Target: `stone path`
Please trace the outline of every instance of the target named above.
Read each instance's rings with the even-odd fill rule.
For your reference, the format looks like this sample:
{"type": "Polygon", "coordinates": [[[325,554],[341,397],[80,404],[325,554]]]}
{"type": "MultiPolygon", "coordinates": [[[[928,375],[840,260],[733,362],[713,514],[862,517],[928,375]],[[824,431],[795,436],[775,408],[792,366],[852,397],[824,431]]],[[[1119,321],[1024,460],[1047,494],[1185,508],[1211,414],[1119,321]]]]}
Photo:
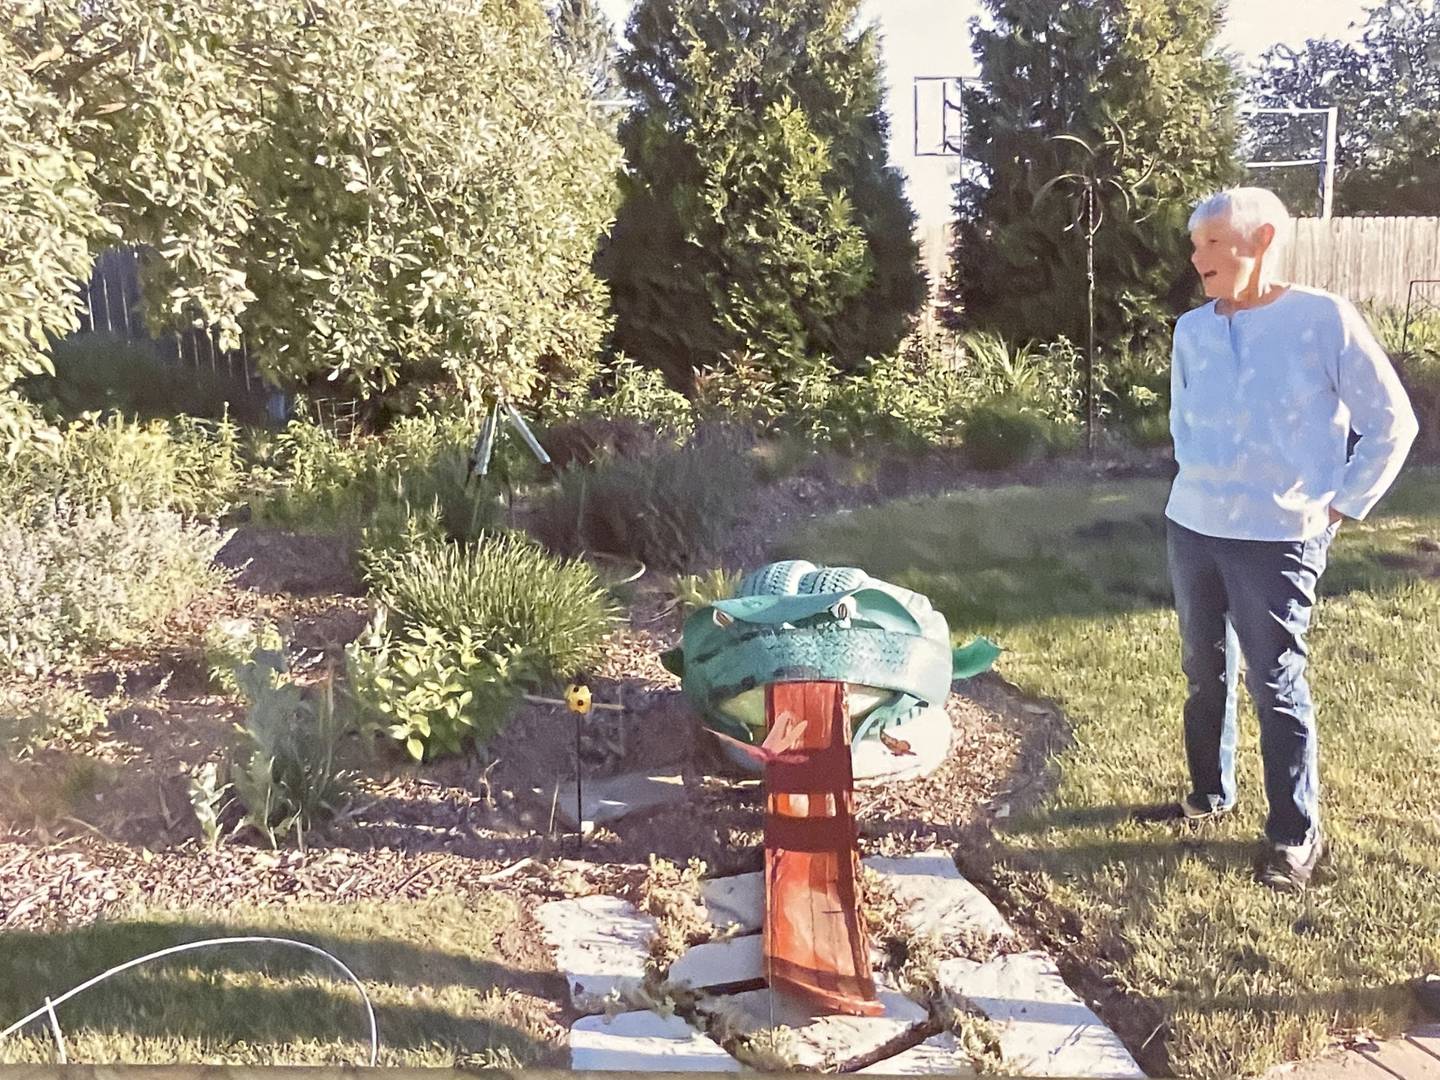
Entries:
{"type": "MultiPolygon", "coordinates": [[[[567,979],[575,1007],[589,1014],[609,1010],[609,1016],[586,1016],[571,1028],[572,1067],[578,1070],[733,1071],[741,1067],[710,1033],[757,1036],[795,1065],[808,1070],[897,1075],[975,1075],[975,1066],[949,1033],[941,1031],[935,1009],[911,1000],[878,977],[885,1014],[875,1018],[817,1015],[765,989],[761,930],[764,904],[763,878],[759,873],[706,881],[701,895],[718,938],[690,949],[671,966],[665,980],[670,986],[700,992],[690,1016],[649,1012],[637,1007],[656,924],[629,904],[611,897],[595,896],[544,904],[537,915],[567,979]]],[[[1022,952],[1012,928],[989,900],[959,874],[948,852],[930,851],[904,858],[865,860],[882,877],[902,908],[901,918],[907,933],[932,937],[945,955],[979,947],[990,960],[949,959],[937,967],[943,1004],[984,1015],[998,1035],[1005,1070],[1021,1076],[1144,1077],[1122,1043],[1066,985],[1052,961],[1042,953],[1022,952]]]]}
{"type": "Polygon", "coordinates": [[[1272,1080],[1440,1080],[1440,1024],[1431,1024],[1415,1030],[1400,1038],[1370,1044],[1324,1056],[1303,1064],[1282,1066],[1267,1075],[1272,1080]]]}

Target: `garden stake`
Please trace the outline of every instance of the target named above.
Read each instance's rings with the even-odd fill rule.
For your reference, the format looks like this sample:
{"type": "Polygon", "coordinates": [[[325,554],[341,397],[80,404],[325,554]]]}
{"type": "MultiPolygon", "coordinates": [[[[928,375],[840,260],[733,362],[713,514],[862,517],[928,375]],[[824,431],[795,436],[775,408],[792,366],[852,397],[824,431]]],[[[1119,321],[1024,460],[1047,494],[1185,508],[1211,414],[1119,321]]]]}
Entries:
{"type": "Polygon", "coordinates": [[[582,762],[581,758],[583,718],[591,712],[593,705],[593,695],[588,685],[583,678],[577,678],[566,689],[566,703],[576,717],[575,728],[576,832],[576,847],[577,855],[583,847],[583,827],[582,762]]]}

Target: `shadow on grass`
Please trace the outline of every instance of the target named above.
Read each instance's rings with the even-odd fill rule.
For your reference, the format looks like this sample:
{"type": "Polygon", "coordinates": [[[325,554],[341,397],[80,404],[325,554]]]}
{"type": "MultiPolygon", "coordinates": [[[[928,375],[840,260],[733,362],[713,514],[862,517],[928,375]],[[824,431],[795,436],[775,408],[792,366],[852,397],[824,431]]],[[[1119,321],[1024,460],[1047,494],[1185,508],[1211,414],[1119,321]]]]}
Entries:
{"type": "MultiPolygon", "coordinates": [[[[1140,481],[1074,488],[999,489],[896,504],[809,524],[771,550],[775,557],[804,558],[833,565],[851,565],[927,595],[958,635],[978,631],[996,632],[1054,618],[1090,619],[1168,609],[1174,605],[1166,560],[1164,507],[1169,487],[1165,482],[1140,481]]],[[[1440,530],[1440,470],[1416,469],[1404,475],[1370,522],[1380,532],[1343,527],[1333,548],[1321,595],[1331,597],[1392,587],[1418,578],[1440,576],[1440,553],[1415,549],[1416,532],[1440,530]]]]}
{"type": "MultiPolygon", "coordinates": [[[[75,930],[0,935],[0,1022],[5,1025],[105,970],[156,950],[207,938],[260,935],[301,940],[324,949],[346,964],[365,984],[375,1004],[382,1049],[427,1049],[438,1045],[470,1050],[505,1047],[522,1062],[541,1062],[555,1049],[523,1026],[523,1004],[517,998],[495,1003],[495,1013],[475,1007],[469,992],[503,991],[563,1001],[565,980],[554,972],[528,971],[458,952],[369,937],[310,932],[293,926],[139,920],[102,923],[75,930]],[[403,996],[405,1004],[383,1000],[403,996]]],[[[65,1029],[154,1039],[197,1038],[211,1045],[227,1041],[246,1044],[369,1039],[359,994],[333,965],[319,957],[278,945],[225,946],[161,959],[111,978],[60,1007],[59,1016],[65,1029]]],[[[26,1033],[43,1036],[44,1021],[36,1021],[26,1033]]],[[[404,918],[407,906],[395,905],[395,917],[404,918]]]]}

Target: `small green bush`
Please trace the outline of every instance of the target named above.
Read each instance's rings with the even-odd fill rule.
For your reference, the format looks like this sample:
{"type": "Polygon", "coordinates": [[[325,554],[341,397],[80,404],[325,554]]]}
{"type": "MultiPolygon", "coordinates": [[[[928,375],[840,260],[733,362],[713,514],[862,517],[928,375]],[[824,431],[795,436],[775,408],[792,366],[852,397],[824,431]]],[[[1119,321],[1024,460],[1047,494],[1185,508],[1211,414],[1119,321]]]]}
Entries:
{"type": "Polygon", "coordinates": [[[240,690],[234,674],[236,668],[244,665],[258,652],[284,655],[284,641],[277,627],[267,622],[258,626],[249,619],[222,619],[209,623],[202,635],[202,646],[207,676],[212,686],[226,693],[236,693],[240,690]]]}
{"type": "Polygon", "coordinates": [[[234,669],[235,679],[248,704],[229,772],[231,783],[246,812],[245,820],[275,846],[293,830],[303,851],[307,832],[339,810],[352,784],[337,758],[346,738],[356,730],[350,715],[337,705],[331,680],[307,693],[287,678],[283,653],[262,651],[234,669]]]}
{"type": "Polygon", "coordinates": [[[718,600],[729,599],[736,595],[742,576],[739,571],[728,571],[722,568],[716,568],[702,574],[690,574],[678,575],[673,579],[671,590],[676,606],[682,615],[706,606],[718,600]]]}
{"type": "Polygon", "coordinates": [[[92,509],[70,509],[62,503],[42,507],[27,515],[0,514],[0,668],[37,673],[87,652],[135,640],[170,613],[219,583],[223,575],[211,562],[227,537],[214,527],[189,521],[169,510],[114,511],[104,502],[92,509]]]}
{"type": "Polygon", "coordinates": [[[690,400],[682,393],[671,387],[661,371],[641,366],[622,354],[601,369],[589,393],[557,395],[541,403],[538,418],[546,428],[582,420],[592,419],[635,422],[661,435],[682,439],[692,433],[695,425],[695,410],[690,400]]]}
{"type": "Polygon", "coordinates": [[[969,400],[978,403],[1006,400],[1018,403],[1063,424],[1078,415],[1083,407],[1084,358],[1078,349],[1063,337],[1048,343],[1013,346],[1000,335],[989,330],[962,334],[960,341],[962,356],[957,373],[966,385],[969,400]]]}
{"type": "Polygon", "coordinates": [[[495,486],[521,471],[513,445],[496,455],[494,479],[484,482],[469,479],[469,456],[476,434],[460,417],[425,415],[401,418],[385,435],[345,440],[306,420],[293,422],[260,451],[262,462],[250,506],[257,519],[300,529],[374,529],[371,546],[383,546],[385,536],[404,532],[411,517],[427,518],[436,534],[456,540],[471,540],[498,526],[501,513],[495,486]]]}
{"type": "Polygon", "coordinates": [[[483,647],[467,626],[453,632],[442,632],[432,627],[412,626],[397,634],[387,632],[383,611],[366,635],[346,648],[346,662],[352,693],[369,715],[418,762],[460,753],[468,743],[482,746],[502,730],[518,703],[523,676],[509,665],[515,652],[499,653],[483,647]]]}
{"type": "Polygon", "coordinates": [[[982,469],[1003,469],[1036,460],[1073,443],[1074,433],[1073,426],[1066,426],[1013,400],[998,399],[973,408],[965,421],[962,443],[966,458],[974,467],[982,469]]]}
{"type": "Polygon", "coordinates": [[[1108,427],[1120,433],[1134,445],[1142,447],[1159,447],[1169,442],[1170,357],[1167,349],[1148,351],[1120,350],[1118,356],[1097,368],[1097,410],[1100,420],[1108,427]]]}
{"type": "Polygon", "coordinates": [[[547,428],[540,437],[556,469],[562,470],[571,466],[591,466],[612,458],[637,456],[651,453],[664,437],[656,434],[652,429],[635,420],[586,417],[547,428]]]}
{"type": "Polygon", "coordinates": [[[615,606],[589,566],[580,561],[555,558],[529,539],[513,534],[498,534],[470,546],[422,541],[411,549],[373,556],[366,577],[378,601],[410,626],[458,638],[462,633],[471,635],[477,649],[499,656],[509,656],[511,670],[533,679],[565,678],[593,662],[616,617],[615,606]]]}
{"type": "Polygon", "coordinates": [[[558,491],[538,515],[532,527],[551,548],[563,552],[593,551],[636,559],[653,569],[681,573],[706,560],[729,534],[754,486],[754,464],[727,433],[702,432],[682,447],[660,447],[647,457],[615,459],[590,468],[572,469],[562,475],[558,491]]]}
{"type": "Polygon", "coordinates": [[[87,418],[68,425],[55,445],[29,445],[0,476],[0,504],[11,510],[28,510],[60,500],[73,507],[91,509],[103,504],[118,513],[162,509],[175,510],[191,516],[216,517],[234,502],[244,481],[239,431],[229,420],[214,422],[186,419],[170,424],[158,421],[141,423],[114,416],[107,418],[87,418]]]}
{"type": "Polygon", "coordinates": [[[957,435],[958,419],[967,403],[967,387],[956,371],[931,366],[915,355],[898,355],[874,360],[865,371],[836,378],[809,378],[796,388],[786,426],[807,436],[813,442],[826,443],[851,452],[879,444],[914,450],[940,444],[957,435]]]}

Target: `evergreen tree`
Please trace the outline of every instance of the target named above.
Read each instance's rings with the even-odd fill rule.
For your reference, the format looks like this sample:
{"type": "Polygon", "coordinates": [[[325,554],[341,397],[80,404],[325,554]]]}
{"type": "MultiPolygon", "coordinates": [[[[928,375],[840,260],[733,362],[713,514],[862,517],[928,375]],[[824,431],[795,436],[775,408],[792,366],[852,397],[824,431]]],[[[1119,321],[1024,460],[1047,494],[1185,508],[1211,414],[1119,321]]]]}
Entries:
{"type": "Polygon", "coordinates": [[[913,234],[914,217],[897,174],[887,166],[878,43],[874,29],[856,30],[860,0],[801,0],[783,5],[764,0],[641,0],[629,24],[630,49],[621,59],[622,86],[638,103],[620,130],[628,164],[618,222],[599,263],[611,286],[617,319],[615,346],[646,364],[662,368],[677,385],[688,386],[694,372],[745,353],[780,381],[824,363],[852,369],[896,348],[926,293],[913,234]]]}
{"type": "Polygon", "coordinates": [[[1086,322],[1085,238],[1066,199],[1038,197],[1056,177],[1093,169],[1081,145],[1112,143],[1126,148],[1112,163],[1110,188],[1138,198],[1109,200],[1095,239],[1098,338],[1103,342],[1135,343],[1168,329],[1169,320],[1192,301],[1196,287],[1188,265],[1187,213],[1194,199],[1237,180],[1235,108],[1237,76],[1215,45],[1222,4],[1212,0],[988,0],[993,25],[976,29],[975,50],[981,66],[981,86],[967,97],[967,154],[972,170],[957,186],[957,234],[947,295],[952,323],[996,330],[1013,339],[1084,338],[1086,322]]]}

